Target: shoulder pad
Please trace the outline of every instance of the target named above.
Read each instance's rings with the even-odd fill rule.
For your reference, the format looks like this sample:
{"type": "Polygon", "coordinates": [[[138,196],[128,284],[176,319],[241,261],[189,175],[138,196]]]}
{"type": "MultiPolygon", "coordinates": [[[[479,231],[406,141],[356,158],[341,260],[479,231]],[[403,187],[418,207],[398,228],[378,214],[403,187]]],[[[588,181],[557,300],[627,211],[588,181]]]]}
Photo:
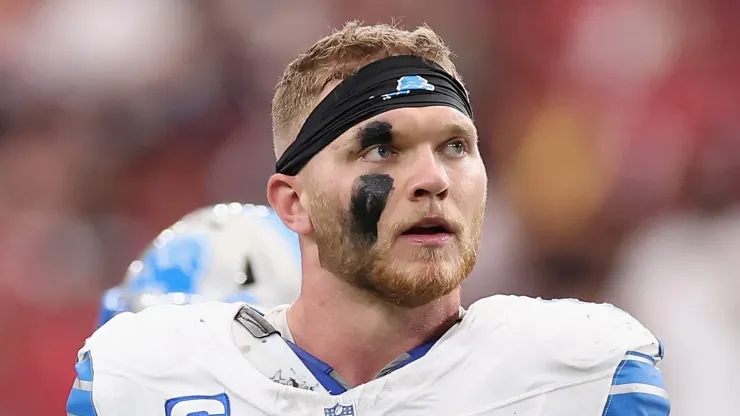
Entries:
{"type": "Polygon", "coordinates": [[[263,315],[248,305],[246,305],[240,309],[235,319],[238,323],[248,331],[254,338],[261,339],[266,338],[274,334],[280,336],[280,333],[267,321],[263,315]]]}
{"type": "Polygon", "coordinates": [[[486,322],[486,326],[510,327],[519,339],[518,343],[527,345],[542,358],[573,369],[590,369],[594,370],[598,367],[608,368],[617,363],[630,351],[653,357],[657,363],[662,357],[662,349],[656,337],[631,315],[612,305],[589,303],[571,299],[547,300],[516,296],[494,296],[477,302],[470,309],[469,313],[473,313],[486,322]]]}
{"type": "Polygon", "coordinates": [[[127,312],[116,316],[96,331],[87,341],[81,353],[92,351],[97,369],[116,374],[122,374],[157,377],[180,369],[196,357],[201,343],[197,342],[203,331],[212,331],[216,337],[221,332],[228,336],[231,321],[243,304],[231,304],[216,302],[205,302],[192,305],[172,305],[152,306],[138,313],[127,312]],[[219,326],[224,328],[218,332],[219,326]]]}

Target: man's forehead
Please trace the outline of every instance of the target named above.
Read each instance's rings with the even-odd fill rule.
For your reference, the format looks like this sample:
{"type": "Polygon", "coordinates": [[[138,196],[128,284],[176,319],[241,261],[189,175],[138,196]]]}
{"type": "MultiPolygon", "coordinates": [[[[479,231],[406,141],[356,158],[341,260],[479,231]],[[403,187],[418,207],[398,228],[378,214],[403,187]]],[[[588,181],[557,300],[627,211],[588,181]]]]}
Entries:
{"type": "Polygon", "coordinates": [[[453,108],[445,106],[431,106],[429,107],[410,107],[391,110],[368,119],[354,126],[337,139],[334,143],[342,147],[353,145],[359,140],[364,132],[371,130],[377,134],[379,130],[388,129],[394,135],[413,136],[417,134],[422,135],[434,134],[473,137],[477,137],[477,131],[472,119],[453,108]]]}

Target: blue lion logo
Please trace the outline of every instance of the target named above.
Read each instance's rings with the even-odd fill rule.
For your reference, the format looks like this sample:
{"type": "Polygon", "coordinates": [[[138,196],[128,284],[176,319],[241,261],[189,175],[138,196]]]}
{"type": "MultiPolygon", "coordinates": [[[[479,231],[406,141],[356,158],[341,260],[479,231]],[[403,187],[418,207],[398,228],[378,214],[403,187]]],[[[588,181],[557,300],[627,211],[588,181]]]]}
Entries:
{"type": "Polygon", "coordinates": [[[397,83],[396,92],[381,95],[383,100],[387,100],[400,95],[404,95],[409,93],[412,91],[435,91],[435,86],[429,83],[428,80],[418,75],[411,75],[409,76],[404,76],[398,79],[397,83]]]}

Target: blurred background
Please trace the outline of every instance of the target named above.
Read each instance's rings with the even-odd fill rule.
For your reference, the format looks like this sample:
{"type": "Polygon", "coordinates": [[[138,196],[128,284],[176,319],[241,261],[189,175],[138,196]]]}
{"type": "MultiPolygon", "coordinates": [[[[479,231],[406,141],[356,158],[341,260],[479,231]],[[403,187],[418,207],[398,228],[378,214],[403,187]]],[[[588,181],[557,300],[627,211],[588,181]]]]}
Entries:
{"type": "Polygon", "coordinates": [[[736,415],[733,393],[740,388],[740,108],[740,2],[729,0],[534,0],[530,1],[450,0],[297,1],[215,0],[42,1],[2,0],[0,7],[0,377],[0,416],[61,414],[73,378],[75,354],[94,327],[100,293],[121,281],[127,266],[156,234],[192,209],[224,200],[266,204],[265,184],[274,167],[269,112],[272,90],[285,65],[319,38],[352,18],[369,23],[396,21],[409,28],[426,22],[450,43],[471,93],[492,185],[479,262],[463,293],[468,303],[496,292],[614,302],[640,319],[664,341],[667,359],[662,367],[676,416],[736,415]]]}

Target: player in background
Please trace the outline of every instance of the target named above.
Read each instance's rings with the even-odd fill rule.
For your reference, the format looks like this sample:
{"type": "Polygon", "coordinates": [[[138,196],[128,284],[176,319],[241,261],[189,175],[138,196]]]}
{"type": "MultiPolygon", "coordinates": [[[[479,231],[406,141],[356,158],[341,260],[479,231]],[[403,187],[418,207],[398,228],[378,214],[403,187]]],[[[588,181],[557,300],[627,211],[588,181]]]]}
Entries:
{"type": "Polygon", "coordinates": [[[584,416],[669,415],[669,404],[657,365],[664,353],[657,337],[628,314],[609,305],[499,295],[477,301],[467,311],[460,307],[460,286],[476,261],[487,189],[487,174],[478,150],[478,139],[469,98],[446,45],[429,27],[408,31],[385,25],[367,26],[351,23],[312,46],[287,67],[273,98],[273,139],[278,162],[268,185],[268,201],[282,221],[299,236],[302,266],[301,294],[289,308],[275,308],[263,316],[247,305],[211,302],[196,305],[151,307],[139,314],[120,314],[90,337],[78,354],[77,375],[66,412],[73,416],[152,415],[245,415],[368,416],[391,415],[584,416]]]}
{"type": "Polygon", "coordinates": [[[138,312],[149,306],[168,304],[189,304],[212,300],[232,302],[243,301],[260,310],[268,310],[283,304],[290,304],[297,298],[300,288],[300,257],[297,235],[283,225],[272,209],[259,205],[232,203],[224,203],[199,209],[187,215],[159,235],[142,254],[140,258],[132,262],[122,283],[106,291],[102,298],[98,327],[121,312],[138,312]]]}

